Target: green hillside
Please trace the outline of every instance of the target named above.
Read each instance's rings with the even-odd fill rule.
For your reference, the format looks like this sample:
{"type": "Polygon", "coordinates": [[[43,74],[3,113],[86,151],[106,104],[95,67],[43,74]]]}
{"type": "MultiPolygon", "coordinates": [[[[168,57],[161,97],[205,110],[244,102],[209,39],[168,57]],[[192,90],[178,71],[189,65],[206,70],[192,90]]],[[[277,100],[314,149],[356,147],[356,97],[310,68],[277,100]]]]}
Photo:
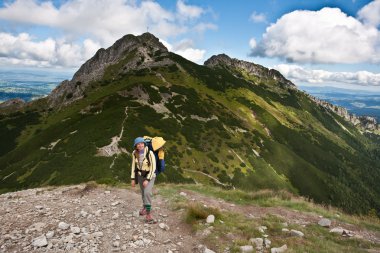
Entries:
{"type": "MultiPolygon", "coordinates": [[[[127,47],[120,58],[107,66],[98,79],[86,82],[71,80],[73,92],[64,92],[52,103],[49,97],[30,103],[21,110],[4,112],[0,119],[0,191],[4,192],[47,185],[73,184],[93,180],[102,183],[130,182],[130,154],[134,137],[143,135],[162,136],[167,140],[167,171],[158,177],[158,182],[180,182],[214,184],[224,188],[238,188],[249,191],[270,188],[276,190],[285,190],[311,198],[317,202],[340,207],[351,213],[367,213],[374,208],[380,215],[380,142],[378,137],[364,134],[342,118],[318,105],[305,94],[283,80],[269,75],[254,75],[244,70],[221,63],[213,66],[201,66],[154,46],[157,41],[146,34],[139,37],[128,35],[107,50],[118,50],[132,41],[135,43],[133,48],[127,47]],[[121,153],[106,157],[99,149],[112,143],[113,136],[121,138],[116,146],[121,153]]],[[[95,61],[100,52],[89,61],[95,61]]]]}

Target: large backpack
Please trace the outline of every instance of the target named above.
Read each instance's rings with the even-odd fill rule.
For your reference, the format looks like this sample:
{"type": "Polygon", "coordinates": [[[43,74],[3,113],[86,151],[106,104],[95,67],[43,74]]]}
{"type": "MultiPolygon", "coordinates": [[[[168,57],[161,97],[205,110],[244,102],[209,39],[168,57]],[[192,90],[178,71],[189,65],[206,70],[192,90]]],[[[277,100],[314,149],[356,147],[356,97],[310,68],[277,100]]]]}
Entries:
{"type": "MultiPolygon", "coordinates": [[[[156,160],[156,172],[155,170],[156,175],[158,175],[163,172],[164,172],[165,168],[164,151],[162,147],[163,147],[166,142],[162,137],[154,137],[152,138],[148,136],[144,136],[144,139],[145,143],[149,150],[153,152],[155,156],[156,160]]],[[[149,166],[151,162],[149,156],[149,152],[147,152],[146,157],[146,158],[147,159],[149,166]]]]}

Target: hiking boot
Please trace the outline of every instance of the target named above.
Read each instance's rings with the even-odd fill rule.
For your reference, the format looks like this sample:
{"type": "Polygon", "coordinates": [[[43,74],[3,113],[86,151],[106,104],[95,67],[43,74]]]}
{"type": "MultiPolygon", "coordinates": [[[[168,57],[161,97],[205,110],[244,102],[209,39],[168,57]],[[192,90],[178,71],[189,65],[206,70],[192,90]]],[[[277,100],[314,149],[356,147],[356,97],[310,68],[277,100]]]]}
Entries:
{"type": "Polygon", "coordinates": [[[154,224],[158,222],[154,219],[153,218],[151,214],[152,213],[147,213],[145,220],[145,222],[149,224],[154,224]]]}
{"type": "Polygon", "coordinates": [[[140,216],[147,215],[147,211],[145,207],[143,208],[139,211],[139,214],[140,216]]]}

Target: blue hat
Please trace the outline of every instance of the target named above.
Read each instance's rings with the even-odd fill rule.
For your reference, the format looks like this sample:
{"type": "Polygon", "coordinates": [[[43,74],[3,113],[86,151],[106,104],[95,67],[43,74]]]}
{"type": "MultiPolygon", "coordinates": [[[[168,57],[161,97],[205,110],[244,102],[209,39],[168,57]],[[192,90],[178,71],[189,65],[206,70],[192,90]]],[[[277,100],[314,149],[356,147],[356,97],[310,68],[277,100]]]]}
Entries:
{"type": "Polygon", "coordinates": [[[140,143],[144,143],[145,144],[144,138],[142,137],[137,137],[134,141],[134,146],[135,148],[136,144],[140,143]]]}

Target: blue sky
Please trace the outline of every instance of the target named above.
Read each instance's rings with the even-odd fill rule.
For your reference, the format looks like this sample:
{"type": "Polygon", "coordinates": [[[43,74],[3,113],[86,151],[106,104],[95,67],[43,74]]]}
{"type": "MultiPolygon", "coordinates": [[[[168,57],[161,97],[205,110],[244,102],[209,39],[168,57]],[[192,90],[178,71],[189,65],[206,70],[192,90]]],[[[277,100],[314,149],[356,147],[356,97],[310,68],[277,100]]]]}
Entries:
{"type": "Polygon", "coordinates": [[[16,1],[0,1],[0,67],[24,69],[38,68],[60,70],[73,72],[101,47],[106,48],[123,35],[131,33],[137,35],[147,31],[147,27],[172,51],[200,64],[214,54],[226,53],[231,57],[253,62],[278,70],[298,85],[307,86],[327,86],[374,91],[380,91],[380,0],[369,1],[359,0],[312,0],[271,0],[267,1],[257,0],[220,1],[182,0],[143,1],[135,0],[80,0],[58,1],[18,0],[16,1]]]}

